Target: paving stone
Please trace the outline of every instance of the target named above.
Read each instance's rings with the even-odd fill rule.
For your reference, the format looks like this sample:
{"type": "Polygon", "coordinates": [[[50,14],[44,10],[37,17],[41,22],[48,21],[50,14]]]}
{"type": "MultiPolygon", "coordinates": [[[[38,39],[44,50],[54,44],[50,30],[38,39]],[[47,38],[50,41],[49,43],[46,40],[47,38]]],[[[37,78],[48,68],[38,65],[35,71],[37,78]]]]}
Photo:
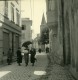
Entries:
{"type": "MultiPolygon", "coordinates": [[[[18,62],[16,62],[11,65],[5,66],[0,68],[0,72],[2,71],[3,73],[3,71],[8,72],[8,73],[1,77],[0,76],[0,80],[33,80],[38,79],[42,76],[40,75],[38,75],[34,74],[34,71],[45,71],[46,68],[48,64],[48,61],[46,53],[40,53],[42,54],[37,53],[36,59],[37,57],[37,63],[36,61],[35,66],[31,66],[33,65],[30,63],[29,64],[26,68],[24,61],[23,62],[21,66],[18,66],[17,63],[18,62]]],[[[0,73],[0,74],[1,74],[2,73],[0,73]]]]}
{"type": "Polygon", "coordinates": [[[42,54],[37,53],[36,59],[37,57],[37,63],[36,61],[35,66],[31,66],[33,65],[30,63],[29,64],[26,68],[24,61],[23,62],[21,66],[18,66],[16,62],[11,65],[5,66],[0,68],[0,74],[1,76],[1,72],[5,71],[6,74],[4,76],[0,77],[0,80],[74,80],[70,73],[69,72],[66,68],[61,66],[57,64],[52,63],[54,62],[50,63],[49,61],[49,57],[48,59],[46,53],[40,53],[42,54]],[[46,71],[46,75],[40,75],[33,73],[36,71],[46,71]]]}

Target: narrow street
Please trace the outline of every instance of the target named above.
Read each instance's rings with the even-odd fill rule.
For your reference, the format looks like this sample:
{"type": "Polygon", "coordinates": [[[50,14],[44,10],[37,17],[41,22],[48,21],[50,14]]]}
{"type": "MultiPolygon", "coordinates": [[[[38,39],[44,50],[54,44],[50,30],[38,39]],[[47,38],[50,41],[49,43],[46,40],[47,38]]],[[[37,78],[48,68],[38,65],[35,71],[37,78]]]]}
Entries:
{"type": "Polygon", "coordinates": [[[12,65],[8,65],[0,68],[0,80],[74,80],[70,73],[63,67],[62,67],[59,65],[54,64],[54,65],[51,63],[50,62],[48,66],[48,61],[49,61],[47,57],[46,53],[37,53],[36,57],[37,59],[37,63],[36,61],[35,66],[31,66],[33,65],[30,63],[29,64],[26,68],[26,65],[25,67],[24,60],[21,66],[20,65],[19,67],[15,61],[12,65]]]}
{"type": "Polygon", "coordinates": [[[0,80],[78,80],[78,0],[0,0],[0,80]],[[23,58],[22,60],[22,55],[24,55],[23,58]],[[14,62],[11,64],[12,60],[14,62]],[[35,54],[36,54],[36,58],[35,59],[35,54]],[[36,51],[40,51],[38,52],[36,53],[36,51]],[[29,58],[29,62],[28,64],[28,60],[29,58]],[[31,57],[28,56],[31,55],[31,57]],[[37,61],[36,59],[37,57],[37,61]],[[35,65],[34,63],[35,61],[35,65]],[[20,64],[21,62],[21,66],[20,64]]]}
{"type": "Polygon", "coordinates": [[[36,61],[35,66],[31,66],[33,65],[30,63],[29,64],[26,68],[24,61],[23,62],[21,65],[22,66],[18,66],[17,62],[15,62],[11,65],[8,65],[0,68],[0,80],[34,80],[39,78],[43,75],[45,74],[45,70],[48,64],[47,60],[48,62],[46,53],[37,53],[37,57],[36,55],[37,59],[37,63],[36,61]]]}

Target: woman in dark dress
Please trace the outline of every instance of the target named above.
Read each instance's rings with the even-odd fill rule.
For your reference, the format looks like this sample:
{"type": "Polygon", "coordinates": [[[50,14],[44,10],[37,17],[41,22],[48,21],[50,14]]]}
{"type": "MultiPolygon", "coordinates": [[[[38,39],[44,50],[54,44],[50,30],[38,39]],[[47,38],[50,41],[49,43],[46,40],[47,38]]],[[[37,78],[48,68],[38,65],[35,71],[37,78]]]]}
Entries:
{"type": "Polygon", "coordinates": [[[21,64],[19,63],[22,63],[22,57],[21,50],[22,49],[18,48],[17,53],[17,62],[20,67],[21,64]]]}
{"type": "Polygon", "coordinates": [[[38,52],[41,53],[41,48],[39,48],[38,52]]]}
{"type": "Polygon", "coordinates": [[[46,48],[46,53],[50,52],[49,51],[49,48],[47,46],[46,48]]]}
{"type": "Polygon", "coordinates": [[[33,48],[32,47],[30,51],[31,57],[30,55],[30,60],[32,64],[33,67],[36,59],[35,57],[36,53],[36,50],[33,48]]]}
{"type": "Polygon", "coordinates": [[[9,66],[12,62],[12,50],[9,48],[7,56],[7,62],[9,66]]]}

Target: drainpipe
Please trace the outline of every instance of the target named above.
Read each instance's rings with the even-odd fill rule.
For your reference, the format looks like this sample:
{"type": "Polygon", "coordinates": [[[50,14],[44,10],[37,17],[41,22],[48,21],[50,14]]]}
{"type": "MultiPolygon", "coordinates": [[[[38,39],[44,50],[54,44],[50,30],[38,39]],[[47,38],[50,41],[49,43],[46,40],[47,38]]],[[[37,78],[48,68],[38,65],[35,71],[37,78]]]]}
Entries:
{"type": "Polygon", "coordinates": [[[64,19],[64,0],[61,0],[61,9],[62,21],[62,30],[63,42],[63,64],[65,65],[66,56],[65,53],[65,32],[64,19]]]}

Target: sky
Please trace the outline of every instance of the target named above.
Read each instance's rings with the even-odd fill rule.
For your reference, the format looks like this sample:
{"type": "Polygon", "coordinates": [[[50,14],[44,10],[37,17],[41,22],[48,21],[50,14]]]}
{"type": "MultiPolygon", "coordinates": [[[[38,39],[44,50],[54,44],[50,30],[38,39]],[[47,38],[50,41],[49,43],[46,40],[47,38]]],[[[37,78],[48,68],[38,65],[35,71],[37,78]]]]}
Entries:
{"type": "Polygon", "coordinates": [[[33,31],[32,36],[33,40],[39,32],[40,34],[40,28],[43,12],[45,16],[46,14],[46,4],[45,0],[22,0],[21,3],[21,14],[22,16],[20,17],[25,18],[30,18],[32,21],[32,29],[33,31]]]}

